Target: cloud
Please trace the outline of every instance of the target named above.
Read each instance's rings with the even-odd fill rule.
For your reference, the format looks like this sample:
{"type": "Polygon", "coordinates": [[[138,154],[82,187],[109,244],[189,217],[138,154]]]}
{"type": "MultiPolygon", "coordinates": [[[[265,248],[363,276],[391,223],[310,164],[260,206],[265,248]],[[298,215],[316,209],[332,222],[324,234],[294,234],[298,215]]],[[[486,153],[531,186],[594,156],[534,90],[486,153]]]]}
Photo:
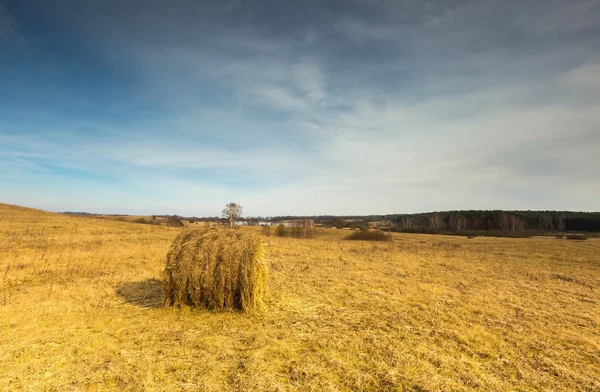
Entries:
{"type": "Polygon", "coordinates": [[[366,43],[371,42],[374,40],[386,40],[399,39],[400,37],[395,29],[369,23],[357,18],[344,18],[337,23],[335,27],[341,33],[360,43],[366,43]]]}
{"type": "Polygon", "coordinates": [[[17,24],[14,19],[10,13],[2,3],[0,3],[0,45],[21,45],[25,43],[25,39],[17,32],[17,24]]]}
{"type": "MultiPolygon", "coordinates": [[[[600,145],[600,119],[596,109],[600,100],[600,61],[593,38],[599,27],[598,8],[592,1],[554,2],[547,6],[536,2],[455,1],[441,2],[356,1],[339,10],[331,3],[294,4],[284,11],[251,2],[203,6],[185,0],[176,8],[154,0],[146,4],[144,13],[137,12],[140,2],[100,2],[85,8],[64,0],[56,8],[69,34],[76,34],[93,51],[93,58],[130,83],[119,87],[116,105],[132,110],[121,123],[110,118],[79,119],[71,114],[48,123],[34,107],[26,107],[27,117],[17,123],[1,122],[0,162],[11,162],[13,176],[38,176],[39,170],[67,181],[57,168],[82,171],[91,177],[109,176],[138,190],[124,193],[119,201],[136,208],[176,207],[182,213],[206,213],[232,199],[245,205],[247,214],[385,213],[467,208],[596,209],[600,188],[593,180],[600,172],[595,154],[600,145]],[[135,201],[142,195],[149,195],[143,207],[135,201]],[[112,4],[119,12],[108,12],[112,4]],[[563,23],[560,15],[571,15],[563,23]]],[[[110,204],[91,197],[89,202],[110,210],[110,204]]],[[[65,92],[63,106],[75,105],[65,92]]]]}

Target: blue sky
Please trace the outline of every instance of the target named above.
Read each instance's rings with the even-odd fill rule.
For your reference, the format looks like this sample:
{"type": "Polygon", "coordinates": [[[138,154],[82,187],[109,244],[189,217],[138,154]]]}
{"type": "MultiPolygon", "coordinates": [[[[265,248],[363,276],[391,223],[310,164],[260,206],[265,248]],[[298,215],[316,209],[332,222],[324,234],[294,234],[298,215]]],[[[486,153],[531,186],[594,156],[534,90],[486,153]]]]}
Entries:
{"type": "Polygon", "coordinates": [[[52,210],[142,214],[216,215],[229,200],[243,204],[245,215],[330,214],[369,214],[460,209],[547,209],[600,211],[600,2],[593,0],[547,1],[426,1],[366,0],[283,2],[279,1],[45,0],[0,0],[0,201],[52,210]]]}

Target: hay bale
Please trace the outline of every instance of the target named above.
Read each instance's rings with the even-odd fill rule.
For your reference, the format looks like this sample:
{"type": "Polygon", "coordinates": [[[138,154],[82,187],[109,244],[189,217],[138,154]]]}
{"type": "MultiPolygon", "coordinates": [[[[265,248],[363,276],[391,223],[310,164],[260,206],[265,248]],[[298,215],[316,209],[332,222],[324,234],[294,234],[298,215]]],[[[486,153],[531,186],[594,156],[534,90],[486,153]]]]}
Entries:
{"type": "Polygon", "coordinates": [[[258,236],[241,232],[237,230],[218,228],[210,228],[203,230],[192,230],[181,233],[174,241],[167,255],[163,288],[164,292],[164,305],[169,306],[179,306],[186,305],[215,310],[238,310],[252,312],[260,310],[263,306],[263,301],[266,291],[267,270],[263,258],[263,248],[258,236]]]}

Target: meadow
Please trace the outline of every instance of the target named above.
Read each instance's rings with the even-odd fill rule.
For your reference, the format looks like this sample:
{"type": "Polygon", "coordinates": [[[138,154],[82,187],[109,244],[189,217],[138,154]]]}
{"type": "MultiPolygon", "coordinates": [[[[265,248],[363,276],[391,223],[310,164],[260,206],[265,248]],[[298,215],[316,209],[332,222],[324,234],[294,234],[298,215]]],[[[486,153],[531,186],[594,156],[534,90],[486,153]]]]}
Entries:
{"type": "Polygon", "coordinates": [[[552,237],[518,238],[474,238],[394,233],[392,242],[344,241],[347,230],[319,229],[314,240],[263,236],[269,270],[267,309],[260,315],[162,307],[161,278],[169,245],[183,229],[64,215],[0,204],[0,390],[49,391],[113,390],[118,391],[382,391],[600,391],[600,238],[577,242],[552,237]]]}

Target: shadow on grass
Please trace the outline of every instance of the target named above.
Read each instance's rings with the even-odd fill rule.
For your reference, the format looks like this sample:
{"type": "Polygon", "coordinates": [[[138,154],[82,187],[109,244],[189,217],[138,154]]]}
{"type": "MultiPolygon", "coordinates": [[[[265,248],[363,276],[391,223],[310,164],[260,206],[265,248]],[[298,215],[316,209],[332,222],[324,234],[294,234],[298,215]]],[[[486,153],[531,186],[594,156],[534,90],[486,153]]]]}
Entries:
{"type": "Polygon", "coordinates": [[[163,294],[161,281],[157,279],[147,279],[147,280],[135,282],[127,282],[116,286],[115,291],[117,295],[124,299],[126,303],[130,303],[145,308],[158,308],[163,306],[163,294]]]}

